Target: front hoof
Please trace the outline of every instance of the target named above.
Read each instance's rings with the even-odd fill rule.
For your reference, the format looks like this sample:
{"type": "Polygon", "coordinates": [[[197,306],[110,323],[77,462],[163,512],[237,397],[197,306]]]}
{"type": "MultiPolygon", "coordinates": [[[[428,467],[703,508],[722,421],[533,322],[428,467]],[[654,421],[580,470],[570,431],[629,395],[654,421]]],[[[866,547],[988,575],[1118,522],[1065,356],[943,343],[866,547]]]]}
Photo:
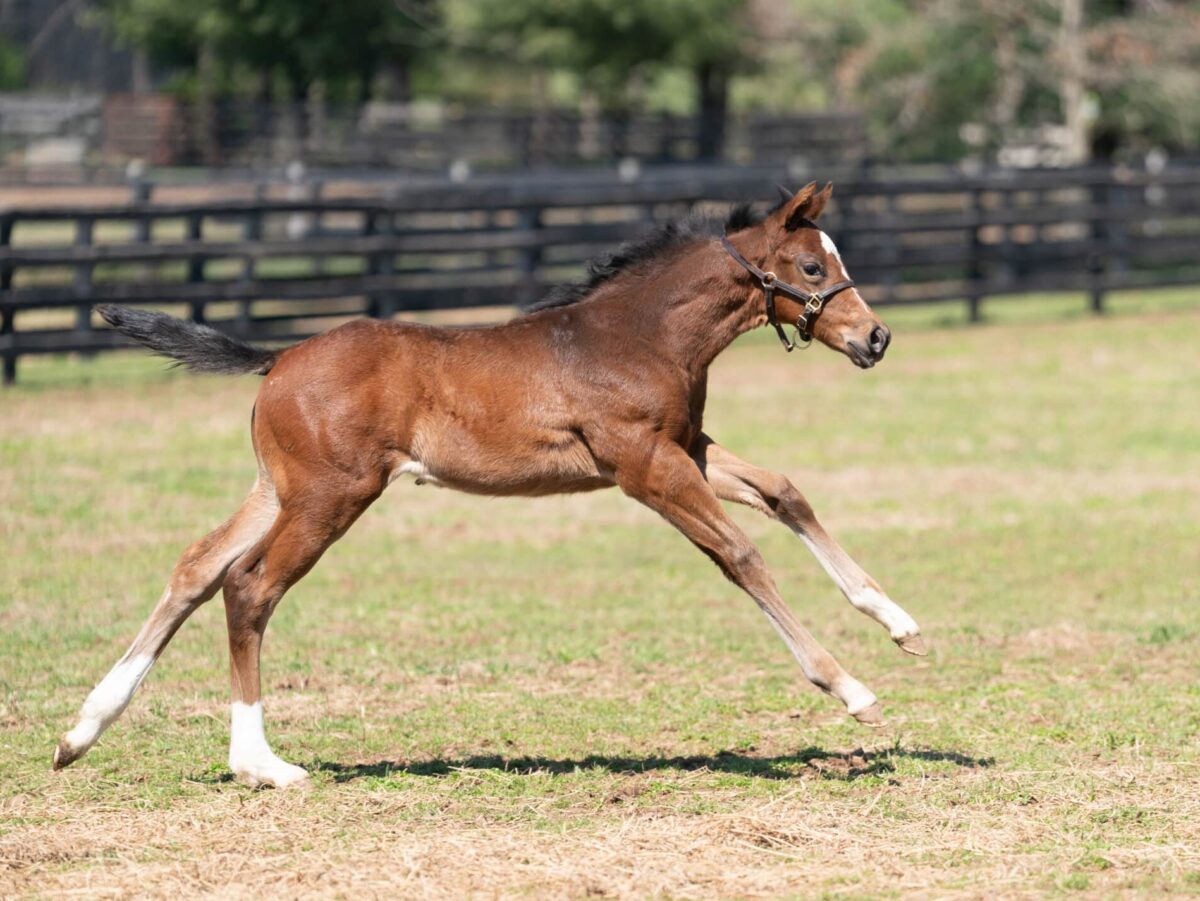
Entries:
{"type": "Polygon", "coordinates": [[[907,653],[921,657],[928,656],[929,652],[928,648],[923,638],[919,632],[914,634],[893,639],[900,648],[907,653]]]}
{"type": "Polygon", "coordinates": [[[852,714],[857,721],[861,724],[875,728],[881,727],[885,725],[885,721],[880,703],[876,702],[861,710],[852,714]]]}
{"type": "Polygon", "coordinates": [[[61,770],[73,763],[85,753],[86,749],[76,749],[63,738],[57,745],[53,753],[52,768],[55,772],[61,770]]]}

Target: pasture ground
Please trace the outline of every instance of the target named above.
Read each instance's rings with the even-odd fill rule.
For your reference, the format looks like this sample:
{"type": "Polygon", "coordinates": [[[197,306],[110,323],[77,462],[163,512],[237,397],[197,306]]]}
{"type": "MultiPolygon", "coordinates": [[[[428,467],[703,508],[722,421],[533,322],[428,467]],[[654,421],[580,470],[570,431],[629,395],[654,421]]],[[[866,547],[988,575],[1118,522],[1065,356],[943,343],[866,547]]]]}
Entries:
{"type": "Polygon", "coordinates": [[[1156,897],[1200,893],[1200,358],[1195,352],[1200,309],[1194,291],[1119,298],[1104,319],[1068,314],[1083,304],[1039,298],[995,306],[991,325],[964,329],[940,309],[889,313],[897,338],[885,364],[866,374],[821,348],[786,357],[765,330],[740,342],[714,367],[708,431],[743,456],[792,475],[834,534],[922,624],[935,654],[911,659],[843,601],[793,535],[741,507],[732,513],[758,542],[791,604],[842,662],[881,696],[890,725],[870,732],[810,687],[758,610],[672,529],[614,492],[532,501],[473,498],[397,482],[282,604],[268,634],[264,672],[269,733],[281,755],[312,770],[313,786],[300,792],[249,791],[226,772],[227,667],[221,602],[207,605],[183,628],[127,712],[85,759],[59,775],[48,769],[54,740],[145,618],[181,548],[232,511],[254,476],[247,426],[256,380],[183,376],[142,355],[22,362],[23,384],[0,395],[0,896],[353,897],[571,896],[754,897],[1156,897]]]}

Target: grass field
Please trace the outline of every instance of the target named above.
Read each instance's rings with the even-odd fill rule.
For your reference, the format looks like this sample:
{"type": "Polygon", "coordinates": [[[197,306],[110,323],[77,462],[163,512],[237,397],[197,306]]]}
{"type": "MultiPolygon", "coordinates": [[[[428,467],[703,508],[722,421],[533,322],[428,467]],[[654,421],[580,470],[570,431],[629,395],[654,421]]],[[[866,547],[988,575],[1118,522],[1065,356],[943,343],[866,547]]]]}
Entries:
{"type": "Polygon", "coordinates": [[[309,790],[251,792],[227,776],[227,666],[221,602],[204,606],[176,638],[122,720],[71,770],[50,773],[50,752],[89,689],[116,659],[148,612],[181,548],[231,512],[254,477],[247,427],[256,380],[186,377],[133,353],[86,362],[23,361],[21,386],[0,396],[0,896],[261,896],[1006,897],[1200,895],[1200,325],[1196,292],[1120,298],[1103,320],[1069,314],[1083,304],[1036,299],[995,307],[990,325],[965,329],[946,311],[914,310],[888,315],[896,340],[885,364],[866,374],[825,350],[785,356],[766,331],[739,342],[714,368],[707,428],[741,456],[792,475],[833,534],[920,622],[935,652],[923,661],[900,654],[881,629],[848,607],[792,534],[740,507],[732,513],[760,545],[787,599],[840,660],[882,698],[890,725],[867,731],[807,684],[762,615],[678,534],[616,492],[540,500],[484,500],[398,482],[281,605],[268,634],[264,675],[268,729],[280,754],[314,773],[309,790]]]}

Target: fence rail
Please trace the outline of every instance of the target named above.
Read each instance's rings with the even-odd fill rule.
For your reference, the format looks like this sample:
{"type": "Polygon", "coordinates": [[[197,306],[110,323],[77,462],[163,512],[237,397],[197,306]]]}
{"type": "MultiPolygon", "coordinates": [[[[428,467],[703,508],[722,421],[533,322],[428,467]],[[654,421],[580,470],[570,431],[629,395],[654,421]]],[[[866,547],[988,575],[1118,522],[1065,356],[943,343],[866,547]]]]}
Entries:
{"type": "MultiPolygon", "coordinates": [[[[578,275],[584,260],[649,226],[698,208],[715,211],[732,201],[768,197],[784,171],[707,167],[648,171],[631,181],[609,173],[517,175],[454,183],[435,177],[383,183],[333,196],[318,185],[282,199],[224,199],[184,203],[155,201],[153,185],[137,183],[127,204],[0,208],[0,353],[6,382],[15,380],[18,357],[35,353],[106,350],[123,342],[92,315],[92,304],[107,301],[183,306],[185,314],[251,340],[296,340],[347,317],[490,305],[526,305],[554,284],[578,275]]],[[[871,304],[965,301],[974,317],[987,296],[1049,290],[1082,290],[1098,312],[1107,290],[1135,286],[1200,284],[1200,170],[1083,169],[918,178],[851,177],[838,182],[834,206],[824,221],[871,304]]]]}

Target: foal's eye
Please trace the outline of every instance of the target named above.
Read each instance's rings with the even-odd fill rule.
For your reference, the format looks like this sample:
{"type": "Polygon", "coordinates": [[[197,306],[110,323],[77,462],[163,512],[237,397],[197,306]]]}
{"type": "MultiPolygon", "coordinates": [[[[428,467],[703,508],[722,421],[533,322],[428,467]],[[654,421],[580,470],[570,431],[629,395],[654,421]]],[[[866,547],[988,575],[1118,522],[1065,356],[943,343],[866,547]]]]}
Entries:
{"type": "Polygon", "coordinates": [[[812,262],[803,263],[802,269],[805,274],[811,276],[817,276],[821,274],[821,267],[818,263],[812,262]]]}

